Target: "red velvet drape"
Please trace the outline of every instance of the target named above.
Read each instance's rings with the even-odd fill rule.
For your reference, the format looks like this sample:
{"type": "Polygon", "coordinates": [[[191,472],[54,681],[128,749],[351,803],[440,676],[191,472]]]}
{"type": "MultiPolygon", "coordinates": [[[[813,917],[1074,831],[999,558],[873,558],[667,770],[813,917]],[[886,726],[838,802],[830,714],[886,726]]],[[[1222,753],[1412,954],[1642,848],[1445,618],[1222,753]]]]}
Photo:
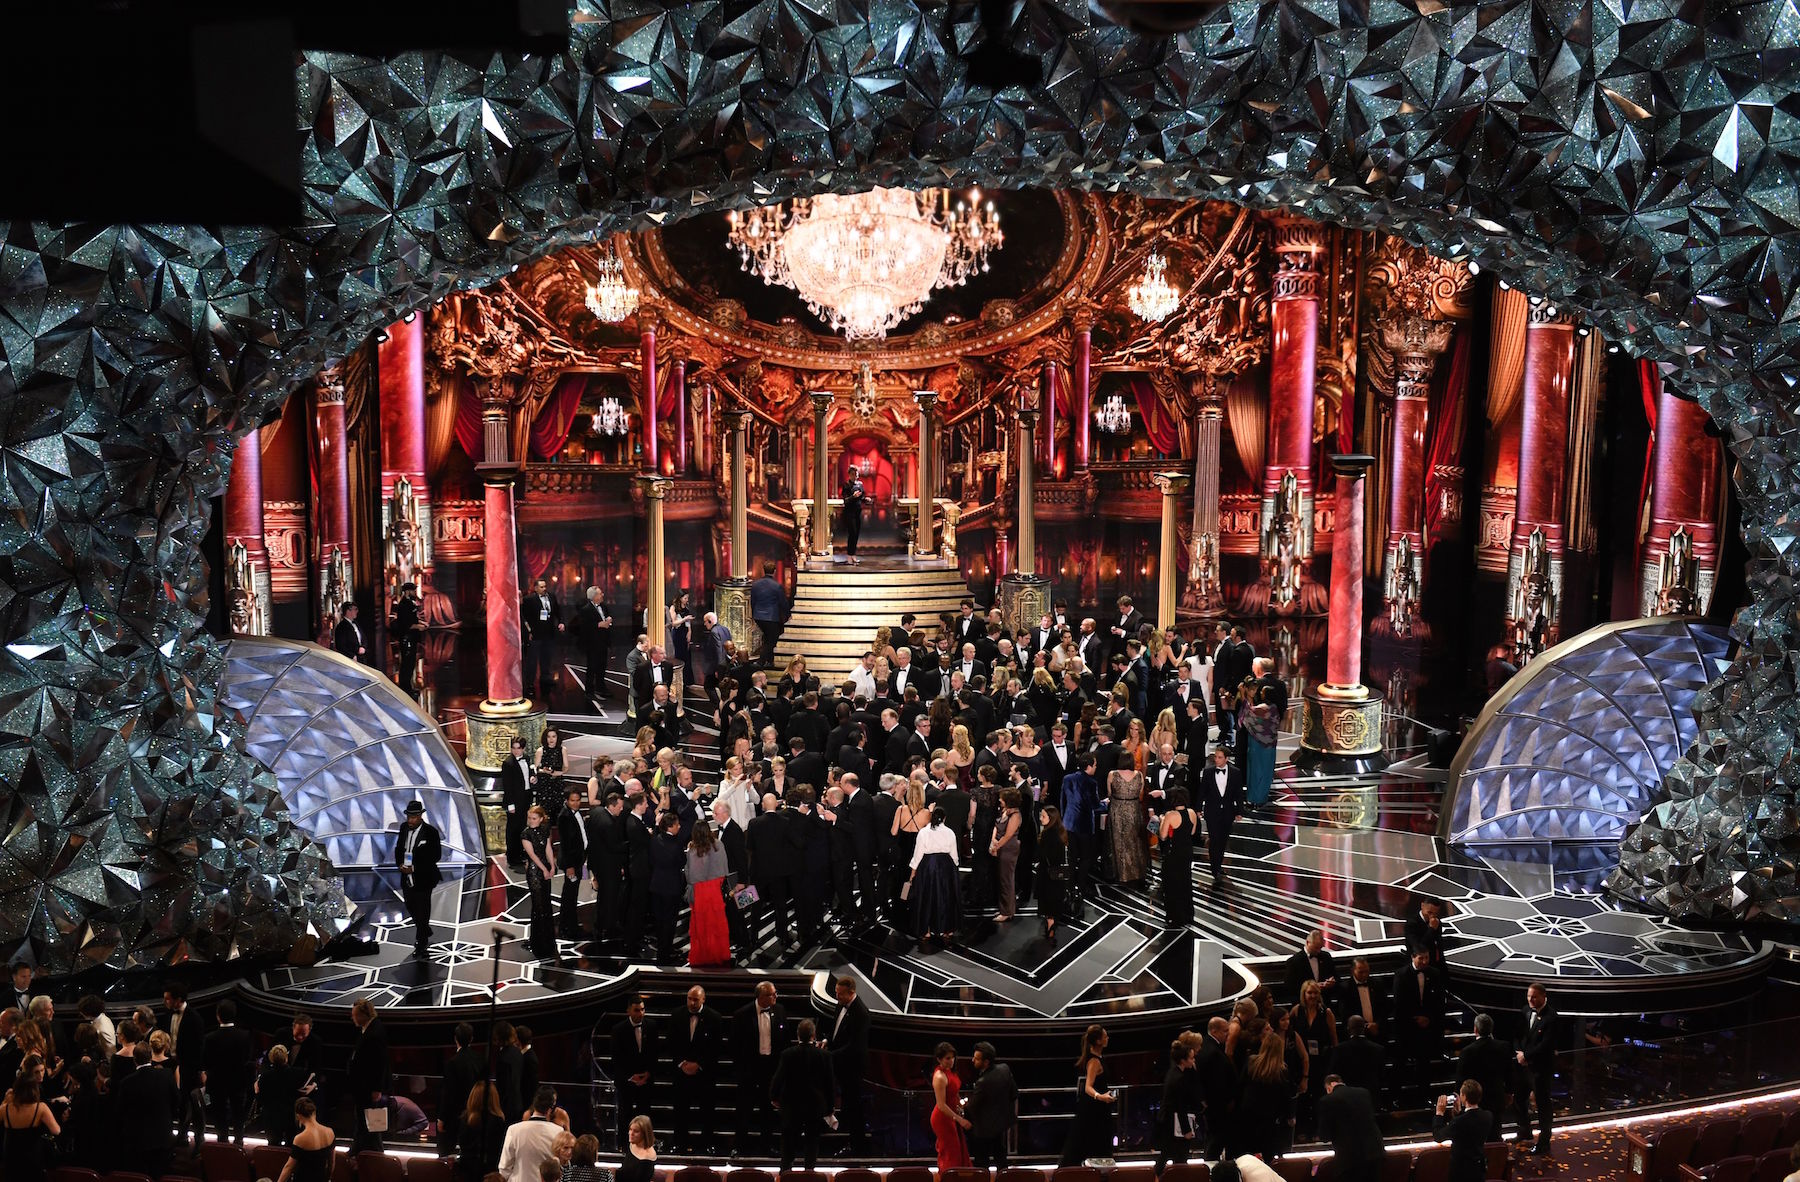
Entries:
{"type": "Polygon", "coordinates": [[[553,459],[560,454],[571,432],[581,400],[591,376],[584,373],[566,373],[560,377],[540,408],[530,430],[529,445],[532,458],[539,461],[553,459]]]}
{"type": "Polygon", "coordinates": [[[556,554],[556,546],[551,543],[533,540],[528,536],[521,536],[520,545],[526,577],[525,589],[529,589],[531,584],[548,570],[556,554]]]}
{"type": "Polygon", "coordinates": [[[1658,419],[1658,406],[1661,390],[1660,371],[1655,362],[1641,358],[1638,363],[1640,392],[1646,418],[1650,428],[1640,484],[1640,492],[1638,500],[1640,523],[1646,519],[1645,510],[1650,498],[1654,466],[1655,437],[1658,419]]]}
{"type": "Polygon", "coordinates": [[[485,459],[485,451],[482,403],[471,380],[465,374],[453,374],[447,379],[454,389],[456,410],[454,427],[456,442],[473,462],[480,463],[485,459]]]}
{"type": "Polygon", "coordinates": [[[1433,392],[1434,405],[1428,428],[1427,466],[1425,477],[1424,533],[1428,543],[1440,526],[1446,481],[1439,472],[1460,469],[1466,424],[1470,355],[1469,334],[1466,328],[1458,327],[1454,334],[1450,363],[1444,372],[1442,382],[1433,392]]]}
{"type": "Polygon", "coordinates": [[[1178,421],[1162,401],[1149,377],[1133,374],[1129,381],[1149,441],[1156,452],[1165,457],[1178,457],[1180,431],[1178,421]]]}

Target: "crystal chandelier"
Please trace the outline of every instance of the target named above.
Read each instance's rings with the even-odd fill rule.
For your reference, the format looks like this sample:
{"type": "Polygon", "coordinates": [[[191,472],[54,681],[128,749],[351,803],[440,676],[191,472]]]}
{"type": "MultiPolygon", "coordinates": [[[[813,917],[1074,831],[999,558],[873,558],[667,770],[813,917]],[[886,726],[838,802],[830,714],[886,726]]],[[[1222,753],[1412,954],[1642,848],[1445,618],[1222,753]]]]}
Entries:
{"type": "Polygon", "coordinates": [[[586,287],[586,307],[599,320],[608,324],[617,324],[637,310],[640,297],[639,290],[630,285],[625,276],[622,261],[610,242],[600,248],[598,263],[598,282],[586,287]]]}
{"type": "Polygon", "coordinates": [[[855,195],[823,195],[729,215],[728,244],[738,250],[743,268],[768,283],[787,286],[799,293],[811,312],[848,339],[877,339],[918,310],[936,287],[961,285],[974,273],[988,271],[988,255],[1004,243],[997,212],[991,200],[983,205],[978,191],[955,201],[946,190],[875,189],[855,195]]]}
{"type": "Polygon", "coordinates": [[[610,437],[616,437],[625,434],[629,426],[628,416],[618,399],[608,395],[601,402],[598,410],[593,419],[594,428],[599,434],[610,437]]]}
{"type": "Polygon", "coordinates": [[[1130,412],[1120,395],[1115,393],[1107,398],[1095,414],[1096,423],[1102,431],[1112,434],[1123,434],[1130,431],[1132,421],[1130,412]]]}
{"type": "Polygon", "coordinates": [[[1161,321],[1179,306],[1180,294],[1169,282],[1166,275],[1166,261],[1160,252],[1153,251],[1148,258],[1144,275],[1127,288],[1127,303],[1135,314],[1146,321],[1161,321]]]}

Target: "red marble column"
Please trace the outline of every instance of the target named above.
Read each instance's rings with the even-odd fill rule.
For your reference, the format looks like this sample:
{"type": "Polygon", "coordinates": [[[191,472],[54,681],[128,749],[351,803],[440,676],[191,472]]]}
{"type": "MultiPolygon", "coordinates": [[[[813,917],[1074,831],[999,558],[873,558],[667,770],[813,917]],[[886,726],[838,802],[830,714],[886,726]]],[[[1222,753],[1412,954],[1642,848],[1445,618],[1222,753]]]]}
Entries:
{"type": "Polygon", "coordinates": [[[1526,551],[1534,532],[1542,533],[1549,562],[1549,590],[1554,596],[1556,610],[1546,612],[1553,636],[1560,605],[1564,542],[1563,525],[1570,403],[1575,345],[1572,321],[1545,303],[1530,310],[1527,329],[1516,504],[1508,574],[1508,619],[1514,619],[1526,551]]]}
{"type": "Polygon", "coordinates": [[[1277,265],[1272,291],[1270,380],[1266,459],[1263,475],[1264,522],[1270,519],[1283,476],[1292,471],[1298,486],[1301,503],[1300,541],[1302,555],[1311,555],[1313,489],[1313,419],[1319,315],[1319,256],[1323,249],[1318,225],[1301,219],[1278,218],[1274,230],[1277,265]]]}
{"type": "Polygon", "coordinates": [[[1046,360],[1043,364],[1041,375],[1041,392],[1040,407],[1043,418],[1043,432],[1042,469],[1048,478],[1055,479],[1056,391],[1059,364],[1053,360],[1046,360]]]}
{"type": "Polygon", "coordinates": [[[1076,472],[1086,472],[1090,462],[1090,433],[1092,422],[1091,391],[1091,331],[1094,320],[1093,314],[1085,309],[1072,318],[1073,335],[1072,418],[1074,465],[1076,472]]]}
{"type": "Polygon", "coordinates": [[[346,565],[350,557],[351,522],[346,429],[345,389],[341,370],[331,369],[321,373],[314,383],[315,433],[318,450],[318,549],[321,619],[327,621],[336,614],[339,605],[325,602],[326,573],[331,567],[334,552],[341,551],[346,565]]]}
{"type": "Polygon", "coordinates": [[[410,487],[417,512],[418,536],[413,539],[414,574],[429,572],[429,546],[432,536],[427,465],[424,366],[424,321],[416,314],[410,321],[398,321],[387,329],[388,339],[378,346],[378,384],[381,418],[383,524],[392,534],[387,512],[397,480],[404,478],[410,487]]]}
{"type": "Polygon", "coordinates": [[[524,699],[521,664],[520,595],[512,473],[490,475],[486,483],[484,513],[484,577],[487,654],[487,701],[482,704],[484,709],[517,704],[524,699]]]}
{"type": "Polygon", "coordinates": [[[267,630],[272,603],[270,563],[265,541],[260,431],[253,428],[237,440],[224,505],[224,532],[228,564],[235,546],[242,544],[247,556],[255,594],[259,603],[261,626],[267,630]]]}
{"type": "Polygon", "coordinates": [[[685,479],[689,464],[689,421],[688,394],[686,382],[686,359],[677,355],[671,363],[670,379],[675,401],[674,412],[676,417],[672,476],[685,479]]]}
{"type": "Polygon", "coordinates": [[[1685,530],[1692,545],[1698,595],[1695,611],[1705,611],[1710,600],[1718,565],[1717,512],[1722,443],[1706,434],[1707,413],[1698,403],[1678,396],[1666,383],[1654,378],[1658,384],[1656,420],[1652,461],[1651,520],[1643,549],[1640,609],[1644,615],[1656,614],[1660,559],[1668,553],[1670,539],[1678,529],[1685,530]]]}
{"type": "Polygon", "coordinates": [[[1335,502],[1336,524],[1333,534],[1326,682],[1319,691],[1322,697],[1358,698],[1367,697],[1361,674],[1362,643],[1365,631],[1363,617],[1363,556],[1366,474],[1375,461],[1368,455],[1338,455],[1330,457],[1336,478],[1335,502]]]}
{"type": "Polygon", "coordinates": [[[655,474],[660,471],[659,443],[657,425],[657,323],[647,313],[647,309],[640,309],[642,388],[641,430],[643,435],[642,466],[644,471],[655,474]]]}

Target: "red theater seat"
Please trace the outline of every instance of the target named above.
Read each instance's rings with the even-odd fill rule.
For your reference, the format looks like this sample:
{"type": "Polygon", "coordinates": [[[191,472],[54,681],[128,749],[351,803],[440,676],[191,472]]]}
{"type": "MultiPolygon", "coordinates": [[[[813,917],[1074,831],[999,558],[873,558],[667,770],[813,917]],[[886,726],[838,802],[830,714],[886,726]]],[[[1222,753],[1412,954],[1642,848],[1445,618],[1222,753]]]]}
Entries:
{"type": "Polygon", "coordinates": [[[249,1148],[248,1153],[253,1179],[274,1179],[278,1178],[290,1155],[286,1147],[274,1146],[255,1146],[249,1148]]]}
{"type": "MultiPolygon", "coordinates": [[[[896,1167],[888,1173],[888,1182],[935,1182],[935,1171],[926,1167],[896,1167]]],[[[728,1177],[727,1182],[733,1182],[728,1177]]]]}
{"type": "Polygon", "coordinates": [[[991,1171],[986,1168],[962,1167],[945,1170],[940,1170],[938,1174],[938,1182],[991,1182],[991,1171]]]}
{"type": "Polygon", "coordinates": [[[755,1169],[733,1169],[726,1174],[724,1182],[777,1182],[775,1175],[767,1171],[755,1169]]]}
{"type": "Polygon", "coordinates": [[[357,1182],[407,1182],[406,1160],[396,1157],[390,1157],[384,1153],[365,1151],[356,1154],[356,1170],[357,1182]]]}
{"type": "Polygon", "coordinates": [[[1447,1182],[1449,1176],[1450,1158],[1449,1146],[1439,1145],[1422,1149],[1414,1158],[1413,1182],[1447,1182]]]}
{"type": "Polygon", "coordinates": [[[1775,1149],[1764,1153],[1759,1159],[1755,1175],[1755,1182],[1782,1182],[1788,1176],[1791,1150],[1787,1149],[1775,1149]]]}
{"type": "Polygon", "coordinates": [[[1314,1162],[1308,1159],[1282,1158],[1277,1161],[1274,1172],[1286,1182],[1309,1182],[1313,1175],[1314,1162]]]}
{"type": "Polygon", "coordinates": [[[407,1174],[408,1182],[453,1182],[454,1175],[452,1165],[448,1159],[434,1158],[414,1158],[407,1161],[407,1174]]]}
{"type": "Polygon", "coordinates": [[[1718,1162],[1710,1169],[1709,1176],[1712,1182],[1752,1182],[1757,1170],[1758,1159],[1750,1156],[1733,1155],[1718,1162]]]}
{"type": "Polygon", "coordinates": [[[1153,1166],[1129,1166],[1114,1169],[1108,1176],[1108,1182],[1157,1182],[1157,1177],[1153,1166]]]}
{"type": "Polygon", "coordinates": [[[356,1182],[355,1162],[353,1157],[347,1150],[339,1148],[334,1155],[331,1176],[331,1182],[356,1182]]]}
{"type": "Polygon", "coordinates": [[[1179,1164],[1172,1164],[1166,1167],[1161,1177],[1161,1182],[1210,1182],[1210,1166],[1201,1162],[1179,1164]]]}
{"type": "Polygon", "coordinates": [[[206,1182],[251,1182],[253,1177],[248,1157],[242,1148],[222,1142],[204,1142],[200,1147],[199,1157],[206,1182]]]}
{"type": "MultiPolygon", "coordinates": [[[[839,1171],[835,1176],[835,1182],[881,1182],[880,1175],[873,1170],[860,1168],[848,1168],[839,1171]]],[[[677,1182],[684,1182],[678,1175],[677,1182]]]]}
{"type": "Polygon", "coordinates": [[[100,1176],[96,1171],[84,1168],[63,1166],[59,1166],[51,1169],[48,1174],[49,1182],[99,1182],[100,1176]]]}
{"type": "Polygon", "coordinates": [[[1050,1177],[1055,1182],[1102,1182],[1103,1176],[1098,1169],[1086,1166],[1059,1166],[1050,1177]]]}
{"type": "Polygon", "coordinates": [[[1688,1164],[1698,1169],[1732,1156],[1742,1122],[1735,1117],[1710,1121],[1703,1125],[1687,1160],[1688,1164]]]}
{"type": "Polygon", "coordinates": [[[1413,1171],[1413,1158],[1409,1152],[1397,1152],[1390,1149],[1385,1156],[1381,1174],[1380,1182],[1409,1182],[1413,1171]]]}
{"type": "Polygon", "coordinates": [[[1511,1178],[1512,1164],[1508,1145],[1502,1141],[1487,1143],[1485,1150],[1487,1176],[1490,1181],[1497,1180],[1503,1182],[1511,1178]]]}
{"type": "Polygon", "coordinates": [[[720,1174],[716,1171],[708,1167],[698,1166],[687,1166],[674,1171],[673,1182],[722,1182],[720,1174]]]}
{"type": "Polygon", "coordinates": [[[1743,1123],[1736,1146],[1736,1155],[1759,1157],[1777,1147],[1777,1139],[1781,1134],[1787,1116],[1776,1109],[1749,1116],[1743,1123]]]}

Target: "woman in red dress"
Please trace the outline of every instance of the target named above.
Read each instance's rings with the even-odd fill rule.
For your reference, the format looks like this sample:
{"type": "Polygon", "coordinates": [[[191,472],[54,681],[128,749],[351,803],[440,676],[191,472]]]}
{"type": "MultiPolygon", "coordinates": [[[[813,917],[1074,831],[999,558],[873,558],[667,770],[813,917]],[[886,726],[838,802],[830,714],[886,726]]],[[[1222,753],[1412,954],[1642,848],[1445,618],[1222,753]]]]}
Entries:
{"type": "Polygon", "coordinates": [[[710,824],[702,821],[695,824],[686,857],[686,874],[692,893],[689,933],[690,942],[689,967],[729,965],[733,960],[723,887],[729,870],[727,855],[710,824]]]}
{"type": "Polygon", "coordinates": [[[956,1053],[950,1043],[938,1043],[934,1053],[936,1064],[932,1079],[935,1104],[930,1116],[930,1124],[936,1140],[939,1170],[970,1166],[971,1161],[964,1134],[971,1124],[962,1116],[961,1081],[955,1071],[956,1053]]]}

